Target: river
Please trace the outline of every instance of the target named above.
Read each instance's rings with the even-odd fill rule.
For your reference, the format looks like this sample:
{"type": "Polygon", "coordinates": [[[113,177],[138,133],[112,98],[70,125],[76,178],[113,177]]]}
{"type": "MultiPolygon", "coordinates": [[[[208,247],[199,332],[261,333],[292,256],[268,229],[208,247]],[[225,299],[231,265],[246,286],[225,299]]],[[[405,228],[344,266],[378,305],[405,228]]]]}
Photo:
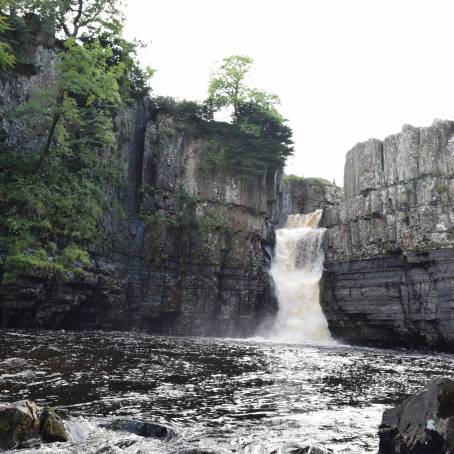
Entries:
{"type": "Polygon", "coordinates": [[[419,389],[428,379],[451,374],[454,367],[454,355],[400,350],[385,350],[353,347],[333,344],[322,346],[271,342],[258,339],[242,340],[165,337],[134,333],[98,332],[0,331],[0,403],[29,398],[41,405],[48,404],[54,406],[68,418],[72,441],[42,446],[38,449],[19,451],[23,453],[182,453],[199,452],[256,454],[285,453],[310,443],[342,453],[361,453],[376,452],[378,444],[377,432],[383,410],[400,402],[403,398],[419,389]],[[163,441],[103,428],[113,421],[140,419],[162,424],[172,429],[174,434],[163,441]]]}

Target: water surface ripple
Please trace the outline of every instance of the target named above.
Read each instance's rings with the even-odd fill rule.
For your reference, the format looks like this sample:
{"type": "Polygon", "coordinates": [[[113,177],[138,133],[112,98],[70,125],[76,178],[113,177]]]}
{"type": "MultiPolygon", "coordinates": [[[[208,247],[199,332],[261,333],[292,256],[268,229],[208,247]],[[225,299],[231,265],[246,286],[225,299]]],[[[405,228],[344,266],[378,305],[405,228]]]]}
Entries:
{"type": "Polygon", "coordinates": [[[376,452],[378,444],[377,431],[383,410],[388,406],[394,405],[421,387],[428,379],[453,375],[454,355],[397,350],[384,350],[343,346],[320,346],[297,344],[279,344],[270,342],[153,336],[139,333],[91,332],[0,331],[0,404],[26,398],[56,407],[68,417],[72,442],[47,445],[20,453],[189,453],[196,449],[217,453],[268,454],[275,450],[279,453],[289,452],[296,447],[314,443],[338,453],[361,453],[376,452]],[[173,429],[176,435],[166,440],[156,440],[100,427],[116,419],[141,419],[165,425],[173,429]]]}

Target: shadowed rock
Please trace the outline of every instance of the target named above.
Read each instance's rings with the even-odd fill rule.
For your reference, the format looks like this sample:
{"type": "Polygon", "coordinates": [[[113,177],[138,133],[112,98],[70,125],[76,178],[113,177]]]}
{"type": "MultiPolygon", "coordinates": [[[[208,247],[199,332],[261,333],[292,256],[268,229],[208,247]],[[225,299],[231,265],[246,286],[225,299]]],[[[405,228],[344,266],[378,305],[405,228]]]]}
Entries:
{"type": "Polygon", "coordinates": [[[45,442],[64,442],[69,440],[69,436],[61,419],[55,412],[52,408],[45,407],[40,417],[40,430],[42,437],[45,442]]]}
{"type": "Polygon", "coordinates": [[[429,382],[425,390],[405,400],[401,405],[385,411],[379,431],[380,443],[378,454],[454,454],[454,380],[442,378],[429,382]]]}
{"type": "Polygon", "coordinates": [[[159,424],[138,420],[118,420],[104,426],[102,426],[110,430],[118,431],[122,431],[132,433],[143,437],[150,438],[157,438],[161,439],[173,437],[174,433],[171,429],[159,424]]]}
{"type": "Polygon", "coordinates": [[[39,422],[36,404],[27,400],[12,403],[8,405],[0,406],[0,450],[6,450],[18,447],[22,447],[27,441],[38,437],[39,422]]]}

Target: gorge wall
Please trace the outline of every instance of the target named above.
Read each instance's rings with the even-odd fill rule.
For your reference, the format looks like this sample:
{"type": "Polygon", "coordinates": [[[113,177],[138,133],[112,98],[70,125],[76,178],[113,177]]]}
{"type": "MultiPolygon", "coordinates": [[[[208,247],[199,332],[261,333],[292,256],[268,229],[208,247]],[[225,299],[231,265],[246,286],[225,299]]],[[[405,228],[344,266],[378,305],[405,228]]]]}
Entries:
{"type": "Polygon", "coordinates": [[[296,214],[306,214],[321,209],[332,206],[339,202],[343,196],[343,189],[335,185],[336,184],[320,178],[305,178],[293,175],[285,175],[283,180],[279,203],[280,217],[280,226],[284,225],[289,215],[296,214]]]}
{"type": "Polygon", "coordinates": [[[453,350],[454,343],[454,122],[436,120],[431,127],[423,128],[404,126],[402,132],[388,137],[383,142],[374,139],[358,144],[347,154],[344,176],[344,197],[340,203],[325,210],[324,223],[327,228],[325,239],[325,269],[321,286],[321,303],[333,335],[350,342],[383,345],[403,345],[433,347],[453,350]]]}
{"type": "MultiPolygon", "coordinates": [[[[212,162],[213,153],[222,153],[222,143],[214,142],[198,120],[156,106],[151,98],[143,98],[115,116],[115,125],[117,141],[116,158],[122,165],[121,183],[117,188],[107,188],[109,206],[99,226],[99,241],[88,246],[92,262],[87,270],[60,279],[41,270],[23,272],[14,283],[1,281],[0,290],[0,327],[92,329],[137,329],[160,333],[211,335],[251,334],[261,321],[275,312],[277,305],[269,273],[275,226],[279,220],[282,171],[278,169],[259,176],[242,176],[227,166],[215,166],[212,162]]],[[[0,98],[2,106],[19,105],[31,97],[34,90],[48,86],[54,77],[53,66],[55,60],[54,41],[47,42],[36,35],[31,51],[38,70],[29,74],[15,73],[0,82],[0,98]]],[[[2,146],[19,146],[40,138],[4,116],[0,119],[2,146]]]]}

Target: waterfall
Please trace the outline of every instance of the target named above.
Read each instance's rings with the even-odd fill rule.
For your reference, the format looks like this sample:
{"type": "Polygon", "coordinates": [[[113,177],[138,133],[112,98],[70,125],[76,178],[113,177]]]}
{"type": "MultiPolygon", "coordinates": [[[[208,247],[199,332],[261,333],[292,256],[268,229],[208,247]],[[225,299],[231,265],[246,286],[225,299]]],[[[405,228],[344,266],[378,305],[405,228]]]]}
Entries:
{"type": "Polygon", "coordinates": [[[326,229],[317,227],[322,214],[322,209],[308,214],[289,215],[286,227],[276,231],[276,250],[271,272],[276,288],[279,305],[279,311],[273,327],[273,336],[280,340],[293,341],[327,341],[331,339],[328,329],[326,320],[319,304],[319,283],[323,269],[323,236],[326,229]]]}

